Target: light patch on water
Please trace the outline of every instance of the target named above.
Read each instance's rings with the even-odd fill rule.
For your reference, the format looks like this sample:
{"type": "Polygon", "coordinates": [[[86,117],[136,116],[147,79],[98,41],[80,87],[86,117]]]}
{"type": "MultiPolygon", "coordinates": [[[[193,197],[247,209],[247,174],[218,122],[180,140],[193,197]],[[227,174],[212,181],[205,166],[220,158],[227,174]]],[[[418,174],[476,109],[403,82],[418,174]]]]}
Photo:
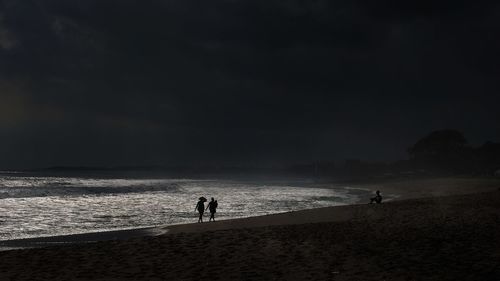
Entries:
{"type": "Polygon", "coordinates": [[[311,187],[298,184],[262,184],[231,181],[175,179],[102,179],[34,177],[9,177],[0,177],[0,216],[0,240],[82,233],[196,222],[198,217],[195,208],[198,196],[214,197],[218,200],[217,219],[225,219],[264,215],[297,210],[355,203],[359,201],[360,192],[340,187],[311,187]]]}

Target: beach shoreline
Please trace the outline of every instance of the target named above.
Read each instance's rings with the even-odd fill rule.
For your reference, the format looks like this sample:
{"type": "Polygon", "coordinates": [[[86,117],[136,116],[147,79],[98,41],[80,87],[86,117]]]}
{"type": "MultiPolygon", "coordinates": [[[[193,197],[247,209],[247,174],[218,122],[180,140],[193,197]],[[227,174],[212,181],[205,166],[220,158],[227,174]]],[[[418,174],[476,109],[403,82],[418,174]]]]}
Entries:
{"type": "Polygon", "coordinates": [[[42,280],[192,280],[196,279],[227,280],[492,280],[497,280],[500,275],[500,186],[493,184],[473,185],[469,182],[462,182],[471,185],[468,193],[463,193],[466,189],[458,186],[459,195],[451,193],[445,195],[403,199],[380,204],[360,204],[312,209],[264,216],[204,223],[196,223],[161,227],[162,235],[126,237],[122,240],[114,239],[89,243],[69,243],[62,245],[0,252],[0,280],[42,280]]]}
{"type": "MultiPolygon", "coordinates": [[[[178,233],[182,232],[189,233],[238,228],[310,223],[346,221],[353,218],[352,209],[369,202],[369,198],[364,198],[353,204],[285,212],[260,216],[254,216],[222,220],[214,222],[200,224],[195,222],[195,216],[193,216],[193,223],[177,224],[152,227],[136,228],[121,230],[115,230],[52,236],[6,240],[0,242],[0,251],[3,251],[65,245],[77,243],[88,243],[104,241],[123,240],[144,237],[151,237],[169,233],[178,233]]],[[[387,181],[363,182],[356,182],[353,188],[373,191],[380,189],[385,194],[389,194],[393,198],[389,201],[397,201],[420,198],[426,198],[468,194],[494,191],[500,188],[500,180],[489,178],[433,178],[429,179],[399,179],[387,181]]],[[[346,186],[351,185],[346,182],[346,186]]]]}

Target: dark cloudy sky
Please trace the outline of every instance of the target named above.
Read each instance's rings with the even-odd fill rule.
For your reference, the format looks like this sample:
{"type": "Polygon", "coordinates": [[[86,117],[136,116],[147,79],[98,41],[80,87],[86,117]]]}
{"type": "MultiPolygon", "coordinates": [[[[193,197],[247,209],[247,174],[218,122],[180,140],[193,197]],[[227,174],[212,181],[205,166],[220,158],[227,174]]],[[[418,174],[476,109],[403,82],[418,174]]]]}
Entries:
{"type": "Polygon", "coordinates": [[[452,128],[462,130],[472,144],[500,140],[500,2],[495,0],[392,0],[310,0],[159,0],[155,1],[57,0],[0,0],[0,168],[22,168],[58,165],[132,165],[222,163],[259,164],[277,164],[324,159],[357,158],[388,161],[406,157],[405,150],[420,137],[435,129],[452,128]]]}

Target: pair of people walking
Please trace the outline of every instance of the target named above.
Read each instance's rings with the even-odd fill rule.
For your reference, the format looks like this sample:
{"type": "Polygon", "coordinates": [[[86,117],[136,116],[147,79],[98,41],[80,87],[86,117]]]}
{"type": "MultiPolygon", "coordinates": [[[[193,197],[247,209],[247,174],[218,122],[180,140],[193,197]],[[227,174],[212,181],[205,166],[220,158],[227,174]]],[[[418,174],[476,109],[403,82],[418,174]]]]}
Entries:
{"type": "Polygon", "coordinates": [[[216,210],[218,206],[217,200],[216,200],[212,197],[210,202],[209,202],[207,207],[205,208],[204,202],[206,202],[207,201],[205,197],[200,197],[198,202],[195,208],[195,212],[197,210],[199,214],[199,216],[198,223],[203,222],[203,215],[205,210],[209,209],[210,213],[210,216],[209,221],[213,220],[215,223],[215,216],[216,210]]]}

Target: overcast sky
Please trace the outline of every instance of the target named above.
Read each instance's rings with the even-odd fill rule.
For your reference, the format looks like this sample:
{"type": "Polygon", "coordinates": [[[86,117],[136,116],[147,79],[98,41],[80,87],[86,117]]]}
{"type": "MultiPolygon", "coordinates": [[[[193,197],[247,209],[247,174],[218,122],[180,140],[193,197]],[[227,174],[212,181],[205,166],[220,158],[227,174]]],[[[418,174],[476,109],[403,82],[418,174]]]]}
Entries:
{"type": "Polygon", "coordinates": [[[405,149],[432,130],[448,128],[461,130],[472,144],[500,140],[500,0],[411,0],[407,1],[373,0],[308,1],[290,0],[159,0],[155,1],[55,0],[0,0],[0,168],[26,168],[59,165],[154,165],[218,163],[268,165],[317,160],[341,160],[347,158],[390,161],[407,157],[405,149]]]}

